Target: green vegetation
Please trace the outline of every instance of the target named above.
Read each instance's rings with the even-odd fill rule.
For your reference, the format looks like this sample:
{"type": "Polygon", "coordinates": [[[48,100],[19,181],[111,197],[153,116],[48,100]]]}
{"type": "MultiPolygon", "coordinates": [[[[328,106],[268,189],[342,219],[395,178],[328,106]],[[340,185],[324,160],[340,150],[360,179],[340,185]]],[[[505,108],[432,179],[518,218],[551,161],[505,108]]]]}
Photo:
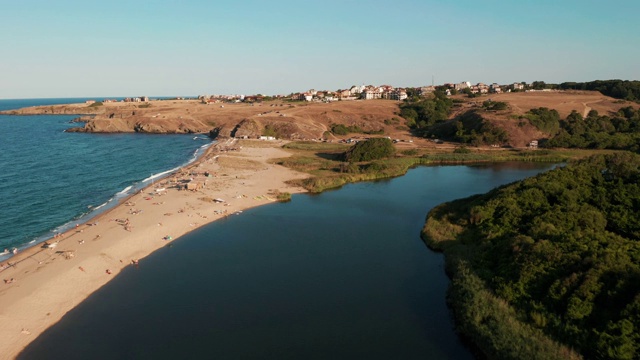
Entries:
{"type": "Polygon", "coordinates": [[[270,192],[269,195],[275,197],[277,201],[282,202],[287,202],[291,201],[291,194],[288,192],[281,192],[278,190],[274,190],[270,192]]]}
{"type": "Polygon", "coordinates": [[[471,153],[471,150],[465,146],[462,146],[455,149],[454,149],[453,153],[456,154],[467,154],[471,153]]]}
{"type": "Polygon", "coordinates": [[[150,103],[146,103],[144,104],[138,105],[138,108],[149,108],[153,105],[150,103]]]}
{"type": "Polygon", "coordinates": [[[592,90],[599,91],[603,94],[614,98],[640,102],[640,81],[606,80],[598,80],[584,83],[567,82],[557,85],[557,88],[567,90],[567,89],[580,90],[592,90]]]}
{"type": "Polygon", "coordinates": [[[460,115],[452,121],[436,125],[430,128],[426,133],[429,137],[436,138],[451,139],[455,141],[476,146],[484,144],[502,144],[508,142],[508,135],[504,129],[497,127],[486,121],[477,110],[470,110],[460,115]]]}
{"type": "Polygon", "coordinates": [[[406,156],[415,156],[419,154],[419,151],[416,149],[406,149],[408,150],[403,150],[401,153],[406,156]]]}
{"type": "Polygon", "coordinates": [[[442,205],[430,211],[422,236],[431,248],[445,251],[448,271],[453,277],[450,299],[461,332],[467,336],[491,358],[561,359],[579,357],[568,349],[574,349],[589,359],[640,359],[640,224],[640,157],[627,151],[609,155],[598,155],[480,195],[442,205]]]}
{"type": "Polygon", "coordinates": [[[409,101],[400,105],[400,114],[406,121],[408,127],[422,135],[427,128],[435,124],[443,122],[447,120],[454,102],[441,91],[436,91],[433,98],[423,99],[416,101],[409,101]]]}
{"type": "MultiPolygon", "coordinates": [[[[93,108],[101,106],[103,106],[103,102],[100,102],[98,101],[93,103],[87,106],[90,108],[93,108]]],[[[53,107],[51,108],[53,109],[53,107]]],[[[53,110],[51,111],[53,112],[53,110]]]]}
{"type": "Polygon", "coordinates": [[[317,151],[345,151],[352,146],[340,143],[326,143],[322,142],[302,141],[298,141],[289,143],[283,146],[286,149],[294,150],[317,151]]]}
{"type": "Polygon", "coordinates": [[[508,109],[508,104],[505,102],[487,100],[483,102],[483,108],[489,111],[493,111],[504,110],[508,109]]]}
{"type": "Polygon", "coordinates": [[[384,129],[367,131],[363,129],[356,125],[348,126],[341,124],[332,124],[331,127],[331,132],[337,135],[347,135],[350,133],[374,134],[384,134],[384,129]]]}
{"type": "Polygon", "coordinates": [[[619,99],[638,102],[640,99],[640,81],[634,80],[631,81],[627,80],[611,79],[613,80],[599,80],[588,82],[566,82],[559,84],[548,84],[543,81],[533,81],[531,88],[537,90],[549,89],[570,90],[580,90],[599,91],[604,95],[619,99]]]}
{"type": "Polygon", "coordinates": [[[541,108],[531,109],[521,117],[528,119],[530,123],[538,129],[542,131],[547,133],[554,134],[558,131],[560,122],[560,118],[559,113],[555,110],[551,110],[545,107],[539,107],[541,108]]]}
{"type": "Polygon", "coordinates": [[[372,138],[368,140],[359,142],[350,149],[344,153],[344,159],[349,162],[355,162],[370,161],[389,157],[395,155],[395,148],[391,140],[386,138],[372,138]]]}
{"type": "Polygon", "coordinates": [[[344,154],[351,146],[339,143],[313,142],[292,142],[282,147],[292,152],[292,156],[278,160],[277,163],[295,170],[308,173],[310,177],[306,179],[291,181],[294,185],[303,187],[311,192],[317,193],[349,183],[387,178],[404,175],[411,167],[422,165],[431,165],[494,162],[517,161],[552,162],[556,163],[565,162],[571,159],[585,157],[597,152],[596,150],[548,150],[526,151],[517,150],[476,152],[471,153],[429,152],[418,157],[423,151],[411,149],[391,157],[365,162],[344,162],[344,154]]]}
{"type": "Polygon", "coordinates": [[[278,132],[276,128],[269,124],[267,124],[263,130],[262,135],[263,136],[268,136],[279,137],[278,134],[278,132]]]}
{"type": "MultiPolygon", "coordinates": [[[[478,110],[470,110],[460,115],[451,121],[447,121],[456,102],[446,97],[443,92],[436,91],[433,98],[405,102],[400,106],[401,110],[400,115],[405,118],[407,124],[416,134],[424,137],[448,139],[476,146],[486,144],[502,144],[508,141],[508,134],[502,129],[493,125],[485,120],[478,110]]],[[[504,102],[484,101],[483,108],[487,111],[494,111],[507,109],[508,105],[504,102]]]]}
{"type": "Polygon", "coordinates": [[[544,144],[545,147],[587,148],[600,149],[615,149],[628,150],[640,152],[640,110],[636,110],[632,107],[626,107],[620,109],[614,117],[604,116],[600,116],[597,112],[593,110],[589,112],[587,118],[583,118],[582,115],[574,111],[567,116],[566,120],[559,122],[560,129],[554,137],[544,144]]]}

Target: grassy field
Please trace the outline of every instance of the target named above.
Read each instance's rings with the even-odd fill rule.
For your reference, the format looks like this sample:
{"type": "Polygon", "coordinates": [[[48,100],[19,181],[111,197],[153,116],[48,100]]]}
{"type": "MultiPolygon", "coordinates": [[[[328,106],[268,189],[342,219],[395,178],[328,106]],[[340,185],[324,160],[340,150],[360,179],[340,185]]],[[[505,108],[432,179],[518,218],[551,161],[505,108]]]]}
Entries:
{"type": "Polygon", "coordinates": [[[317,193],[329,189],[339,187],[348,183],[373,180],[404,175],[411,167],[422,165],[438,165],[517,161],[560,163],[593,155],[599,153],[608,153],[612,151],[592,150],[519,150],[513,149],[491,150],[475,150],[468,153],[456,153],[454,149],[439,149],[421,148],[401,151],[391,158],[362,163],[347,163],[342,160],[342,154],[349,149],[350,145],[339,143],[313,142],[290,142],[283,147],[292,154],[291,158],[277,159],[276,163],[313,176],[306,179],[293,181],[295,185],[301,186],[311,192],[317,193]]]}

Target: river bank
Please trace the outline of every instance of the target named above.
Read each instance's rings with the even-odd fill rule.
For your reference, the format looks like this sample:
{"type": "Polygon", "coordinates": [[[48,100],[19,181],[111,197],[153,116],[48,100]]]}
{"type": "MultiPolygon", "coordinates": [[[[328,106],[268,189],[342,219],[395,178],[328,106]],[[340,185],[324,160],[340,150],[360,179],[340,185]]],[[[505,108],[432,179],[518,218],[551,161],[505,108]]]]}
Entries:
{"type": "Polygon", "coordinates": [[[107,212],[49,241],[41,247],[31,248],[10,259],[11,265],[0,272],[3,282],[0,287],[0,347],[7,358],[13,358],[30,342],[74,307],[127,266],[144,263],[144,257],[173,240],[203,225],[224,217],[240,213],[246,209],[275,201],[275,192],[299,193],[305,190],[287,185],[283,181],[306,176],[281,166],[269,164],[269,160],[288,156],[287,152],[278,148],[283,144],[254,141],[237,142],[230,140],[212,147],[198,161],[178,171],[173,175],[133,196],[107,212]]]}

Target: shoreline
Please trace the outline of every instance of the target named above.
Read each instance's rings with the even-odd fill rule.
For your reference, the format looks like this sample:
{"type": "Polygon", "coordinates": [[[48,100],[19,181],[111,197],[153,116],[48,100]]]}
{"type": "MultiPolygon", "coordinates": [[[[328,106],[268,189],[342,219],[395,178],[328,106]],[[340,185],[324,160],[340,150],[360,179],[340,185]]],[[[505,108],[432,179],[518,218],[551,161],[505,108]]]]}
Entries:
{"type": "Polygon", "coordinates": [[[133,183],[124,189],[112,195],[108,200],[92,209],[88,212],[82,214],[34,238],[30,241],[14,246],[7,247],[8,253],[0,255],[0,278],[2,277],[2,273],[6,268],[4,265],[22,261],[23,254],[33,250],[49,240],[55,240],[59,234],[64,234],[72,230],[75,224],[82,225],[89,223],[94,219],[109,212],[114,208],[126,202],[140,191],[144,191],[147,187],[152,187],[156,181],[161,181],[184,169],[196,164],[211,151],[215,150],[216,141],[212,140],[211,142],[196,149],[190,159],[181,165],[169,170],[162,171],[138,182],[133,183]],[[10,249],[18,249],[18,254],[12,254],[10,249]],[[13,258],[19,260],[11,262],[13,258]]]}
{"type": "Polygon", "coordinates": [[[247,141],[240,142],[230,139],[210,146],[198,159],[178,169],[162,179],[123,199],[115,206],[58,236],[24,250],[6,260],[13,265],[1,271],[0,296],[0,342],[3,357],[14,358],[33,340],[91,294],[109,281],[124,268],[135,263],[144,266],[144,257],[181,236],[209,223],[246,209],[274,202],[276,192],[302,193],[307,190],[285,184],[287,180],[306,177],[307,175],[270,163],[271,159],[286,157],[291,154],[280,148],[283,142],[247,141]],[[176,189],[185,187],[190,178],[194,190],[176,189]]]}

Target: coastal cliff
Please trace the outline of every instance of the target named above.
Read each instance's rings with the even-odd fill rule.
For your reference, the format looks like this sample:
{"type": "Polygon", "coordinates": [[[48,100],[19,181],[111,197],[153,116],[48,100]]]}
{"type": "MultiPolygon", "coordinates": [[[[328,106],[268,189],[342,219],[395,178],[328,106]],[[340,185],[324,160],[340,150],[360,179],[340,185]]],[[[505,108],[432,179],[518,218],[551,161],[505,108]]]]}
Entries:
{"type": "Polygon", "coordinates": [[[264,135],[293,140],[304,139],[315,139],[329,136],[333,138],[329,133],[333,124],[339,124],[356,127],[365,131],[376,132],[386,128],[385,133],[390,134],[397,132],[398,120],[392,125],[389,120],[395,117],[398,108],[396,102],[390,101],[362,102],[339,102],[328,104],[290,103],[277,101],[265,103],[231,103],[209,105],[193,100],[165,100],[142,103],[119,102],[92,104],[73,104],[32,107],[1,112],[6,115],[39,115],[76,114],[81,116],[73,120],[80,126],[69,128],[67,132],[106,133],[119,133],[130,132],[164,134],[196,133],[207,134],[213,138],[254,138],[264,135]]]}

